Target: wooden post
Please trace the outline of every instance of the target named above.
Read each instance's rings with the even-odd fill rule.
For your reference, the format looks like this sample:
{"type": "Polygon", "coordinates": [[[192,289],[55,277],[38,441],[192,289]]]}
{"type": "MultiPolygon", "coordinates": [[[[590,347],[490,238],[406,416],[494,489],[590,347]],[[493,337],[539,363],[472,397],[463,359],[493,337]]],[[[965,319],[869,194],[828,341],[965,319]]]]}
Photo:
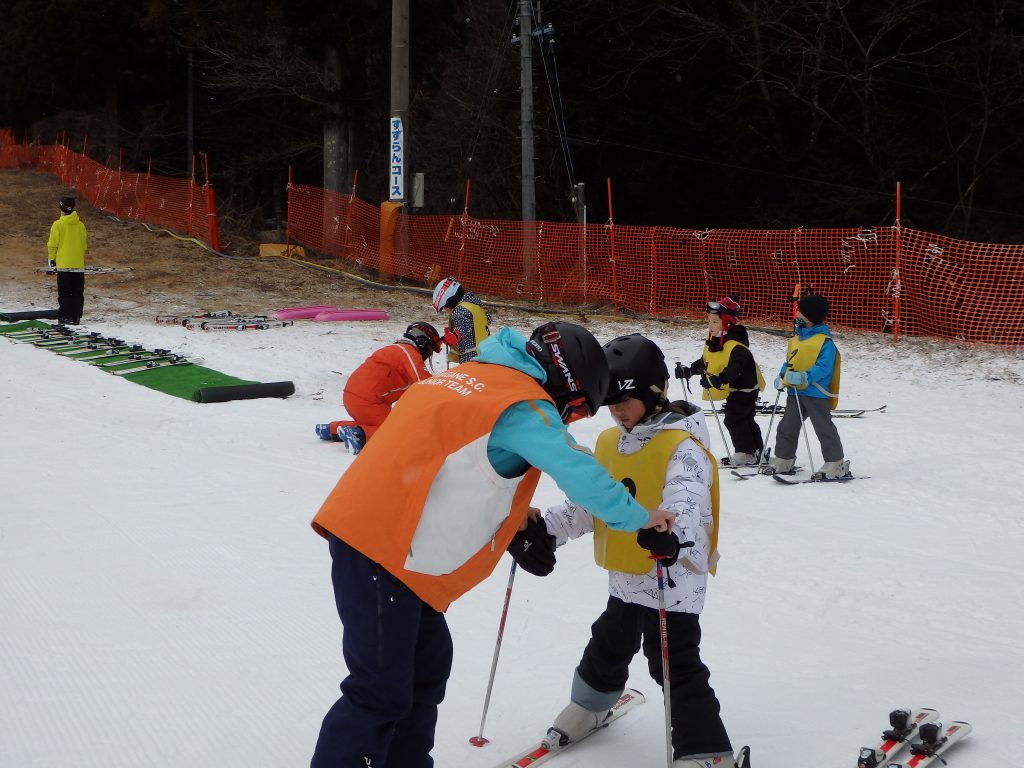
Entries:
{"type": "Polygon", "coordinates": [[[358,169],[353,172],[353,180],[348,203],[346,210],[345,225],[343,236],[343,246],[341,256],[342,263],[347,260],[350,237],[352,208],[356,194],[358,175],[358,169]]]}
{"type": "Polygon", "coordinates": [[[468,204],[470,196],[470,179],[467,178],[465,187],[464,200],[464,209],[461,220],[461,224],[462,228],[460,242],[458,262],[458,267],[456,273],[456,278],[462,281],[462,275],[465,251],[466,238],[469,215],[468,212],[468,204]]]}
{"type": "Polygon", "coordinates": [[[607,226],[609,231],[610,255],[612,283],[613,312],[617,315],[618,309],[618,296],[615,245],[613,213],[611,185],[610,176],[606,180],[609,218],[607,226]]]}

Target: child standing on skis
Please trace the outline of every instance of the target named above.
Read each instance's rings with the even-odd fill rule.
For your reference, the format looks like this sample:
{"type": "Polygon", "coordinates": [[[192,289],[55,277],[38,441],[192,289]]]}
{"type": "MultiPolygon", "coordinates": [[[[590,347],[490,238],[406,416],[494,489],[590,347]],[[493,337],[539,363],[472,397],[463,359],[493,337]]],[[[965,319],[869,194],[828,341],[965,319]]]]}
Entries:
{"type": "Polygon", "coordinates": [[[594,456],[644,507],[657,507],[677,513],[672,529],[662,532],[622,533],[611,530],[587,510],[567,500],[542,515],[537,510],[509,549],[521,567],[540,576],[553,569],[555,546],[593,532],[596,563],[609,571],[609,597],[606,609],[592,626],[592,635],[572,680],[570,702],[556,718],[545,740],[552,749],[573,742],[600,726],[626,686],[629,663],[642,647],[653,680],[663,683],[659,622],[659,589],[652,554],[663,556],[662,565],[667,574],[667,629],[674,768],[734,767],[733,749],[719,713],[721,707],[709,682],[709,671],[700,658],[700,613],[703,606],[708,573],[715,570],[718,529],[718,483],[716,462],[706,448],[709,438],[701,409],[686,402],[668,403],[666,396],[669,376],[662,352],[654,342],[637,333],[615,339],[604,346],[611,374],[607,404],[617,425],[599,435],[594,456]]]}
{"type": "Polygon", "coordinates": [[[675,376],[686,381],[693,375],[698,375],[704,390],[703,399],[714,401],[724,400],[724,423],[732,441],[734,452],[721,462],[730,466],[751,466],[760,463],[764,440],[755,419],[759,392],[764,389],[765,383],[759,367],[749,349],[748,329],[737,321],[740,309],[737,297],[728,296],[707,303],[709,333],[702,356],[687,367],[677,363],[675,376]]]}
{"type": "Polygon", "coordinates": [[[841,361],[839,352],[831,337],[831,331],[824,322],[829,310],[827,299],[810,293],[798,300],[794,334],[789,341],[786,358],[775,381],[776,390],[787,390],[786,405],[776,433],[775,454],[764,471],[768,474],[789,472],[793,469],[803,420],[809,418],[819,440],[824,463],[811,479],[837,479],[851,475],[838,432],[831,416],[831,411],[838,403],[841,361]]]}
{"type": "Polygon", "coordinates": [[[323,439],[343,442],[350,453],[357,454],[390,413],[392,406],[412,384],[431,377],[426,365],[435,352],[441,351],[441,337],[433,326],[423,321],[409,325],[403,336],[394,343],[376,351],[351,373],[347,381],[343,393],[343,404],[353,420],[341,420],[316,425],[316,434],[323,439]]]}
{"type": "Polygon", "coordinates": [[[436,284],[432,297],[432,307],[437,314],[445,313],[449,315],[446,328],[443,335],[444,342],[448,347],[448,364],[456,364],[474,359],[478,354],[478,345],[490,335],[490,325],[491,319],[479,300],[473,293],[469,292],[453,277],[447,277],[436,284]]]}

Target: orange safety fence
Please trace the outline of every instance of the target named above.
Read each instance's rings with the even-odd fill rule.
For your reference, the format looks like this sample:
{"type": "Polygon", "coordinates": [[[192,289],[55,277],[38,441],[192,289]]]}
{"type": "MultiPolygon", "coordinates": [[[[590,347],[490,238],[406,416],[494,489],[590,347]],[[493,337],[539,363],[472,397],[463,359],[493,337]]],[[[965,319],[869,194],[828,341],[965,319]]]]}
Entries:
{"type": "Polygon", "coordinates": [[[783,327],[791,323],[793,286],[826,296],[831,304],[829,322],[833,327],[1008,346],[1024,346],[1024,246],[975,243],[900,227],[770,230],[701,230],[613,225],[481,220],[467,216],[398,216],[393,247],[386,248],[388,264],[380,264],[380,210],[356,198],[302,185],[289,185],[289,229],[291,240],[337,258],[343,266],[353,264],[429,285],[440,276],[452,274],[477,293],[525,301],[577,305],[605,305],[655,317],[700,319],[707,300],[735,293],[740,299],[746,323],[783,327]]]}
{"type": "Polygon", "coordinates": [[[9,132],[0,131],[0,168],[24,168],[52,173],[64,186],[75,190],[94,207],[118,217],[148,223],[203,241],[216,251],[220,249],[214,191],[208,182],[200,184],[194,179],[171,178],[147,173],[128,172],[106,166],[62,145],[47,145],[41,146],[17,144],[9,132]]]}

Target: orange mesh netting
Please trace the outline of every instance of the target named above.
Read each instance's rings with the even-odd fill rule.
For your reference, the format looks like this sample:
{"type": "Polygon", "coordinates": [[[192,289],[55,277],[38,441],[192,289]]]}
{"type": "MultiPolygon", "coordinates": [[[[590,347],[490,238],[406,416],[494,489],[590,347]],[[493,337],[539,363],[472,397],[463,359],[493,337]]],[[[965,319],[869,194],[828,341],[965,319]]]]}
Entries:
{"type": "Polygon", "coordinates": [[[119,217],[149,223],[202,240],[218,251],[217,225],[213,189],[208,184],[200,185],[193,180],[122,171],[101,164],[62,145],[30,146],[5,143],[4,133],[0,131],[0,168],[27,168],[53,173],[64,186],[75,190],[94,207],[119,217]]]}
{"type": "Polygon", "coordinates": [[[793,287],[827,296],[831,305],[829,324],[841,328],[931,336],[945,339],[1013,346],[1024,346],[1024,246],[974,243],[897,227],[772,230],[687,230],[683,229],[475,219],[469,216],[398,216],[393,247],[386,248],[388,264],[380,264],[380,210],[349,195],[340,195],[309,186],[291,185],[289,196],[289,228],[293,241],[338,258],[342,264],[353,264],[429,285],[440,276],[451,274],[477,293],[520,300],[575,305],[606,305],[652,316],[701,318],[706,301],[734,293],[740,298],[745,322],[781,326],[791,322],[793,287]]]}

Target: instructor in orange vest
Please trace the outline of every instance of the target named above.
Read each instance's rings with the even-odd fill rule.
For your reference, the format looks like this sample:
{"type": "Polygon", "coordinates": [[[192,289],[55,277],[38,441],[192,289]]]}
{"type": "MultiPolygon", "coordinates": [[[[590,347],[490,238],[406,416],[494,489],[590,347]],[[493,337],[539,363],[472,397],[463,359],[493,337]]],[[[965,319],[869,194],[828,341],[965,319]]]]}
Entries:
{"type": "Polygon", "coordinates": [[[608,366],[602,347],[585,328],[560,321],[539,326],[528,339],[506,327],[482,343],[478,358],[412,386],[336,485],[311,523],[330,545],[335,602],[344,628],[342,648],[348,674],[341,684],[341,696],[324,717],[311,768],[430,768],[438,706],[443,699],[454,652],[444,613],[451,602],[488,577],[515,536],[518,546],[547,547],[551,562],[555,554],[546,535],[525,543],[527,511],[542,471],[550,475],[571,500],[589,510],[612,530],[667,529],[675,517],[671,512],[643,509],[569,433],[564,424],[596,413],[605,400],[609,384],[608,366]]]}

